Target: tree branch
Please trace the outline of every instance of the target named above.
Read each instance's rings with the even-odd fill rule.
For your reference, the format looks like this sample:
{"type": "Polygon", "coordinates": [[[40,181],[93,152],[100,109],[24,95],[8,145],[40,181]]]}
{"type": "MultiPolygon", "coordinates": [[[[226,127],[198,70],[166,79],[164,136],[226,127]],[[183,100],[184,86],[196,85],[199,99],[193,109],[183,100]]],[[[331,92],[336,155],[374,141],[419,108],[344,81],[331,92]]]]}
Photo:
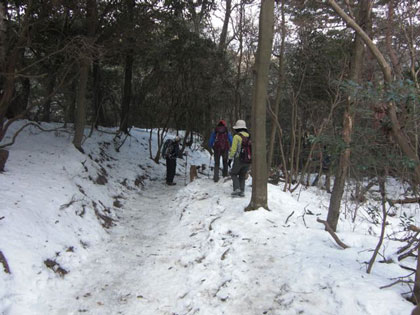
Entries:
{"type": "Polygon", "coordinates": [[[330,234],[339,246],[343,248],[344,249],[349,248],[349,246],[342,242],[338,237],[334,231],[332,230],[327,221],[322,220],[318,218],[317,217],[317,222],[324,224],[324,225],[326,229],[330,234]]]}

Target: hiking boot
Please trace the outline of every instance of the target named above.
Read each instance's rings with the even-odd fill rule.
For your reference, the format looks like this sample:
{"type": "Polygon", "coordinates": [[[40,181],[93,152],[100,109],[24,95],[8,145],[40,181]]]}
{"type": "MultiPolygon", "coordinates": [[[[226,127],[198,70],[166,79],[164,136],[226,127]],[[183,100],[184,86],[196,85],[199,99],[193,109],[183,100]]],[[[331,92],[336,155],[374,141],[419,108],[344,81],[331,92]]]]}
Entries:
{"type": "Polygon", "coordinates": [[[241,192],[239,189],[234,190],[231,194],[233,196],[239,196],[241,192]]]}
{"type": "Polygon", "coordinates": [[[245,195],[243,191],[242,191],[238,194],[240,197],[244,197],[245,195]]]}
{"type": "Polygon", "coordinates": [[[167,185],[172,186],[177,184],[173,182],[167,182],[167,185]]]}

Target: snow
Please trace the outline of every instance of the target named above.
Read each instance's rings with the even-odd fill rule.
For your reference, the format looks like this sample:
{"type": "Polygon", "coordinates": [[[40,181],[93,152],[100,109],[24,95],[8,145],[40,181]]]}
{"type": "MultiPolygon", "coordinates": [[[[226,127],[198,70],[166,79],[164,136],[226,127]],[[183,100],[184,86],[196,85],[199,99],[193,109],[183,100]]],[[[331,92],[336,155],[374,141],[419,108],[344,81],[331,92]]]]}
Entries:
{"type": "MultiPolygon", "coordinates": [[[[395,262],[387,264],[376,262],[370,275],[366,273],[366,266],[377,243],[381,226],[372,224],[366,207],[379,206],[379,201],[371,200],[359,208],[356,220],[352,221],[355,204],[347,199],[344,203],[337,236],[351,248],[343,249],[339,247],[316,219],[326,219],[330,194],[314,187],[297,189],[293,194],[282,191],[282,186],[268,185],[270,211],[262,210],[243,212],[250,200],[252,179],[247,180],[245,198],[231,198],[232,184],[230,180],[212,181],[208,169],[191,183],[184,166],[209,164],[209,154],[196,147],[188,151],[188,160],[178,160],[176,186],[165,186],[165,166],[152,161],[149,156],[149,130],[133,129],[131,137],[114,140],[114,135],[95,131],[84,143],[85,155],[73,148],[71,131],[61,128],[54,132],[43,132],[33,126],[26,128],[11,147],[5,172],[0,175],[0,247],[10,266],[11,274],[0,271],[0,313],[5,315],[48,314],[340,314],[409,314],[413,306],[402,297],[408,286],[396,285],[380,290],[408,272],[395,262]],[[55,272],[44,263],[48,260],[55,261],[64,273],[55,272]],[[108,180],[105,184],[97,184],[101,174],[108,180]]],[[[400,214],[415,215],[413,222],[419,226],[418,205],[404,206],[397,208],[398,215],[389,219],[387,234],[402,232],[400,214]]],[[[401,243],[387,239],[380,253],[393,258],[401,243]]],[[[387,188],[396,198],[405,188],[390,178],[387,188]]],[[[13,125],[4,143],[26,122],[22,121],[13,125]]],[[[408,259],[403,263],[414,268],[416,261],[408,259]]],[[[156,150],[156,134],[153,132],[152,151],[156,150]]],[[[44,124],[45,129],[55,129],[60,125],[44,124]]]]}

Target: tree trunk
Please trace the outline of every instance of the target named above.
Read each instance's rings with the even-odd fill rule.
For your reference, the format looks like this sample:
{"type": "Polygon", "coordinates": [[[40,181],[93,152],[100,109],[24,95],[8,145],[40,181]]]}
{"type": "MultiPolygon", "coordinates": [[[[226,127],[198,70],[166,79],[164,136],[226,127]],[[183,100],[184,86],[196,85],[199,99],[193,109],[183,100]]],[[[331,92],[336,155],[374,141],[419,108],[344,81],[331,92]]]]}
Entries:
{"type": "Polygon", "coordinates": [[[107,125],[105,117],[104,108],[102,103],[102,99],[101,78],[101,68],[99,60],[95,60],[93,64],[93,106],[95,110],[95,116],[96,114],[94,126],[95,126],[96,130],[100,124],[102,127],[107,125]]]}
{"type": "Polygon", "coordinates": [[[241,103],[241,93],[239,92],[241,81],[241,73],[243,54],[243,25],[244,5],[243,0],[240,1],[239,16],[239,27],[238,31],[239,33],[238,37],[239,45],[238,52],[239,50],[239,56],[237,56],[238,61],[237,62],[237,69],[235,87],[235,93],[234,108],[233,119],[231,118],[232,121],[237,121],[240,117],[239,110],[241,103]]]}
{"type": "Polygon", "coordinates": [[[79,80],[77,86],[76,108],[75,111],[75,122],[74,126],[75,130],[73,141],[74,146],[80,151],[83,152],[82,143],[84,135],[84,131],[86,123],[86,96],[87,84],[89,72],[89,67],[90,63],[85,57],[80,62],[80,67],[79,80]]]}
{"type": "MultiPolygon", "coordinates": [[[[284,4],[285,0],[282,0],[281,5],[281,14],[282,18],[281,25],[281,40],[280,53],[278,58],[279,60],[279,71],[278,84],[276,93],[276,97],[274,107],[274,113],[276,115],[271,117],[278,117],[278,115],[282,93],[283,86],[284,82],[284,60],[285,42],[285,38],[286,34],[284,4]]],[[[274,149],[276,140],[277,128],[277,123],[272,123],[270,139],[269,147],[268,162],[268,169],[272,168],[272,164],[274,153],[274,149]]]]}
{"type": "Polygon", "coordinates": [[[226,47],[226,42],[228,27],[231,14],[231,6],[232,0],[226,0],[226,8],[224,20],[221,34],[219,44],[219,49],[220,51],[224,51],[226,47]]]}
{"type": "Polygon", "coordinates": [[[417,256],[417,265],[415,277],[415,282],[413,292],[413,301],[414,299],[419,306],[420,304],[420,244],[418,245],[417,256]]]}
{"type": "MultiPolygon", "coordinates": [[[[350,162],[351,148],[350,150],[351,137],[353,129],[353,123],[354,101],[351,96],[348,96],[347,105],[343,117],[343,124],[342,139],[346,146],[344,150],[341,154],[335,176],[334,184],[330,200],[327,221],[330,227],[336,232],[340,211],[340,207],[350,162]]],[[[356,34],[353,46],[353,57],[350,69],[350,79],[355,82],[359,81],[363,59],[364,43],[358,34],[356,34]]],[[[367,26],[371,15],[371,0],[362,0],[360,3],[360,7],[358,17],[360,24],[367,26]]]]}
{"type": "MultiPolygon", "coordinates": [[[[75,119],[75,126],[74,124],[75,132],[73,142],[74,146],[83,153],[82,144],[84,135],[84,131],[86,123],[86,95],[89,72],[91,61],[87,55],[80,57],[80,64],[79,69],[80,69],[78,85],[76,102],[75,119]]],[[[94,37],[96,26],[97,17],[97,13],[96,0],[87,0],[87,11],[86,15],[87,33],[87,39],[90,43],[94,43],[94,37]]]]}
{"type": "MultiPolygon", "coordinates": [[[[4,3],[0,1],[0,70],[3,74],[4,70],[5,63],[6,57],[6,45],[7,41],[6,26],[6,8],[4,3]]],[[[3,82],[2,78],[1,81],[1,87],[3,82]]]]}
{"type": "Polygon", "coordinates": [[[129,119],[130,105],[131,101],[132,81],[133,56],[131,52],[127,54],[125,62],[124,88],[123,93],[122,103],[121,110],[121,116],[120,131],[121,131],[127,134],[128,133],[129,119]]]}
{"type": "Polygon", "coordinates": [[[42,114],[42,118],[41,120],[45,122],[50,122],[51,104],[51,97],[48,97],[53,94],[55,85],[55,80],[54,69],[50,74],[48,78],[47,89],[47,96],[48,98],[44,105],[42,114]]]}
{"type": "MultiPolygon", "coordinates": [[[[132,89],[132,72],[134,59],[133,54],[133,42],[134,40],[131,35],[126,35],[126,40],[127,50],[125,59],[124,80],[123,95],[122,99],[121,114],[120,131],[128,135],[129,119],[130,108],[132,89]]],[[[126,0],[127,20],[127,26],[125,31],[131,34],[133,27],[133,12],[135,4],[135,0],[126,0]]]]}
{"type": "Polygon", "coordinates": [[[392,36],[394,13],[394,0],[390,0],[388,4],[388,12],[387,21],[388,19],[386,30],[386,34],[385,38],[387,51],[393,67],[394,73],[398,79],[402,77],[402,71],[401,67],[399,63],[397,54],[392,45],[392,36]]]}
{"type": "Polygon", "coordinates": [[[274,17],[274,0],[262,0],[261,7],[259,25],[259,33],[258,48],[255,67],[255,85],[253,94],[252,113],[252,137],[253,141],[252,160],[252,172],[253,176],[252,193],[251,201],[246,210],[255,210],[261,207],[268,209],[267,196],[267,181],[268,177],[267,170],[266,131],[266,108],[267,96],[268,74],[270,62],[273,35],[274,17]]]}
{"type": "MultiPolygon", "coordinates": [[[[375,57],[383,73],[385,83],[387,89],[392,82],[392,74],[391,67],[375,44],[358,24],[340,8],[334,0],[328,0],[328,2],[335,11],[347,24],[349,26],[354,29],[363,40],[375,57]]],[[[420,161],[418,156],[408,138],[403,132],[397,116],[397,112],[395,104],[392,101],[387,104],[387,113],[392,125],[392,135],[398,145],[405,155],[417,164],[414,170],[415,181],[416,185],[420,184],[420,161]]]]}

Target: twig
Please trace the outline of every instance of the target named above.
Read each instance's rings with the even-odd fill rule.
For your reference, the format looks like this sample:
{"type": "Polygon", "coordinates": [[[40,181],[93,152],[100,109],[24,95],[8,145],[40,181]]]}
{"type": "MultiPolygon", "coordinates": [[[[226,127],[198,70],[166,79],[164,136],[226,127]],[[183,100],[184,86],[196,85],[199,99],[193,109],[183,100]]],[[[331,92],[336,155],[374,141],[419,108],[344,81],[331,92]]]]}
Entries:
{"type": "Polygon", "coordinates": [[[317,222],[324,224],[324,225],[326,229],[330,234],[339,246],[343,248],[344,249],[349,248],[349,246],[342,242],[338,237],[334,231],[332,230],[327,221],[322,220],[318,218],[317,217],[317,222]]]}
{"type": "Polygon", "coordinates": [[[0,263],[2,263],[3,264],[4,272],[10,274],[11,272],[7,261],[5,256],[4,255],[0,249],[0,263]]]}
{"type": "Polygon", "coordinates": [[[420,197],[417,197],[413,198],[408,198],[404,199],[392,200],[388,199],[387,201],[392,205],[399,204],[403,204],[416,203],[420,202],[420,197]]]}
{"type": "Polygon", "coordinates": [[[388,285],[380,287],[380,289],[388,288],[399,283],[405,283],[409,284],[413,283],[413,281],[407,280],[400,280],[402,279],[398,280],[388,285]]]}
{"type": "Polygon", "coordinates": [[[288,221],[291,216],[293,216],[294,212],[293,210],[292,212],[287,218],[285,222],[286,225],[288,221]]]}
{"type": "Polygon", "coordinates": [[[209,227],[210,232],[212,229],[212,225],[216,220],[222,218],[220,217],[221,216],[217,217],[210,222],[209,227]]]}

